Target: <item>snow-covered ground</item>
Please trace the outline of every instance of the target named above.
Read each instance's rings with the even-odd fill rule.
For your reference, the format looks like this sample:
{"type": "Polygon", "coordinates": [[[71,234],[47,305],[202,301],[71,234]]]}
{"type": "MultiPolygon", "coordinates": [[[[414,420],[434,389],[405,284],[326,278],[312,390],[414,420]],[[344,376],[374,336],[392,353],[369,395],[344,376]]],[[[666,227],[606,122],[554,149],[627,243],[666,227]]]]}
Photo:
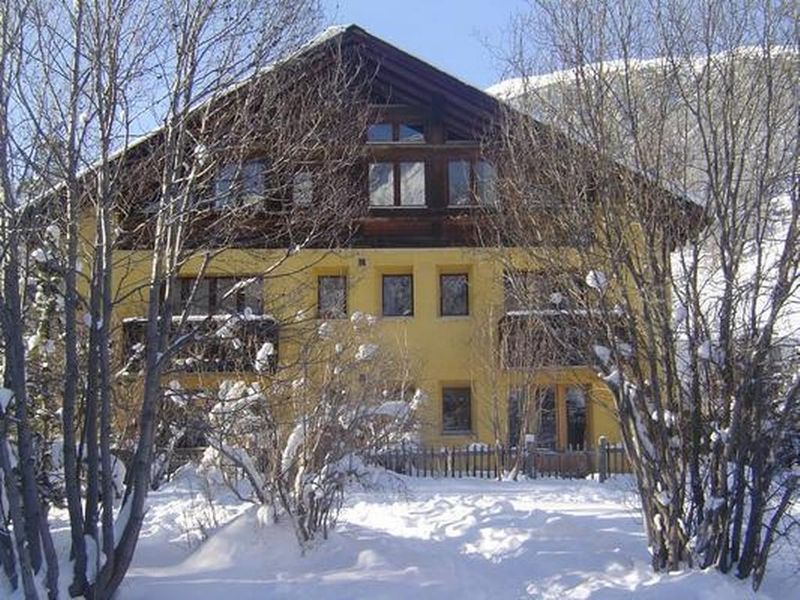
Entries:
{"type": "MultiPolygon", "coordinates": [[[[629,480],[622,479],[601,484],[591,481],[542,480],[515,482],[458,479],[452,480],[403,479],[383,491],[357,492],[349,498],[336,532],[301,556],[291,530],[284,525],[262,525],[254,509],[237,502],[232,495],[216,490],[213,512],[195,476],[187,475],[150,496],[148,516],[132,567],[119,594],[120,600],[289,598],[316,599],[457,599],[578,598],[718,599],[755,597],[746,584],[716,573],[684,572],[665,575],[652,574],[629,480]],[[211,534],[205,542],[197,539],[203,528],[211,534]]],[[[795,598],[798,561],[796,550],[784,548],[758,598],[795,598]]]]}

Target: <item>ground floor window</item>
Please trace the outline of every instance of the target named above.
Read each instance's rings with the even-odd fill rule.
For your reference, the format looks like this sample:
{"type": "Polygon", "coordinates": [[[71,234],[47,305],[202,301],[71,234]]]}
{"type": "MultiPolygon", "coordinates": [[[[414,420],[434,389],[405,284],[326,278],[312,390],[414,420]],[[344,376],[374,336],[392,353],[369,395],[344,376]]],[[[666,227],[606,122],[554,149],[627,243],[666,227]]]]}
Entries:
{"type": "Polygon", "coordinates": [[[468,387],[445,387],[442,391],[442,429],[444,433],[470,433],[472,429],[471,410],[471,389],[468,387]]]}
{"type": "Polygon", "coordinates": [[[588,414],[589,392],[587,386],[575,385],[555,385],[551,386],[518,386],[510,389],[508,401],[508,444],[513,447],[523,443],[533,443],[536,447],[553,449],[569,447],[579,449],[587,447],[588,431],[588,414]]]}

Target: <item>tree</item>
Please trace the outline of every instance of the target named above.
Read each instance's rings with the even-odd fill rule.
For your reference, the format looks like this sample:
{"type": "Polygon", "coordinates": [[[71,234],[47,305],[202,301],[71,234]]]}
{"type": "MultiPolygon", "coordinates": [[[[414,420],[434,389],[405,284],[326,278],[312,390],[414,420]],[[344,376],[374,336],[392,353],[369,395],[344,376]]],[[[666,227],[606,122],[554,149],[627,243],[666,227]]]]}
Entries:
{"type": "Polygon", "coordinates": [[[580,348],[614,390],[622,434],[637,479],[654,569],[674,569],[682,565],[711,566],[761,584],[774,538],[784,532],[797,494],[796,458],[788,458],[785,449],[797,435],[799,416],[797,362],[776,350],[797,342],[797,281],[800,273],[797,100],[798,68],[796,16],[792,2],[745,2],[561,3],[542,1],[515,21],[507,62],[518,77],[501,88],[527,116],[509,116],[502,142],[495,148],[506,170],[500,185],[508,202],[500,209],[492,231],[554,268],[552,246],[567,247],[557,260],[571,264],[592,291],[569,312],[571,321],[589,335],[580,348]],[[551,57],[546,77],[533,57],[551,57]]]}
{"type": "Polygon", "coordinates": [[[262,192],[266,200],[256,208],[232,187],[217,199],[212,192],[215,171],[231,164],[236,181],[257,136],[274,150],[270,181],[277,181],[301,166],[317,166],[322,200],[312,210],[273,211],[272,228],[250,230],[262,236],[256,242],[275,249],[264,273],[268,273],[306,245],[325,247],[338,235],[347,235],[351,207],[348,182],[334,186],[333,172],[340,176],[358,158],[354,143],[364,128],[362,105],[351,97],[359,71],[357,61],[346,64],[336,44],[321,45],[300,67],[295,52],[318,23],[318,3],[289,1],[158,3],[117,0],[87,3],[12,0],[0,7],[0,170],[2,181],[3,356],[4,380],[0,426],[0,471],[8,500],[0,533],[0,560],[13,590],[21,585],[27,599],[40,596],[39,580],[46,579],[48,597],[58,596],[58,557],[53,548],[46,516],[51,498],[38,487],[30,390],[46,389],[61,403],[62,470],[70,521],[72,568],[70,594],[111,598],[131,562],[144,514],[165,375],[182,348],[202,334],[190,321],[177,292],[178,273],[193,257],[206,266],[226,249],[243,241],[242,227],[233,227],[284,196],[285,182],[262,192]],[[122,295],[142,292],[148,299],[141,367],[144,383],[133,438],[134,456],[128,472],[122,506],[114,506],[112,452],[121,441],[114,429],[114,352],[121,338],[114,310],[122,295]],[[24,337],[31,306],[25,293],[29,273],[26,252],[31,249],[34,262],[45,264],[53,280],[48,288],[59,313],[48,340],[24,337]],[[128,290],[115,282],[125,278],[129,264],[117,260],[117,250],[131,245],[149,247],[150,278],[128,290]],[[39,342],[64,354],[60,379],[40,377],[42,353],[33,352],[39,342]],[[154,121],[163,124],[156,134],[135,139],[133,131],[154,121]],[[133,200],[141,188],[152,193],[149,210],[133,200]],[[279,69],[266,67],[290,55],[279,69]]]}

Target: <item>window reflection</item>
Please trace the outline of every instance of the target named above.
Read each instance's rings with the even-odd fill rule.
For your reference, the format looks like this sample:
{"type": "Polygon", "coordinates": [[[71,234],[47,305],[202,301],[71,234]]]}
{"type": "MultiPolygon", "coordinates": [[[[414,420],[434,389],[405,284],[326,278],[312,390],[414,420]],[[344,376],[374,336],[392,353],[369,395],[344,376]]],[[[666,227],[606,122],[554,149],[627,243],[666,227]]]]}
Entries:
{"type": "Polygon", "coordinates": [[[413,280],[411,275],[384,275],[382,285],[382,307],[384,316],[409,316],[413,315],[413,280]]]}
{"type": "Polygon", "coordinates": [[[463,433],[470,432],[472,428],[471,423],[471,392],[470,388],[443,388],[442,393],[442,428],[444,433],[463,433]]]}
{"type": "Polygon", "coordinates": [[[409,143],[424,143],[425,141],[424,126],[415,124],[400,124],[398,127],[398,141],[409,143]]]}
{"type": "Polygon", "coordinates": [[[463,160],[457,160],[448,162],[448,192],[449,204],[452,206],[460,206],[470,204],[471,199],[470,186],[470,165],[469,161],[463,160]]]}
{"type": "Polygon", "coordinates": [[[567,417],[567,444],[572,447],[585,448],[587,413],[587,392],[585,388],[581,386],[570,386],[566,388],[565,398],[567,417]]]}
{"type": "Polygon", "coordinates": [[[368,127],[367,138],[368,142],[391,142],[393,138],[393,128],[391,123],[378,123],[376,124],[372,124],[368,127]]]}
{"type": "Polygon", "coordinates": [[[292,198],[295,203],[301,205],[307,205],[312,203],[313,199],[313,179],[312,174],[308,171],[299,171],[293,175],[292,190],[292,198]]]}
{"type": "Polygon", "coordinates": [[[371,163],[369,166],[369,191],[370,205],[375,206],[390,206],[394,205],[394,169],[392,163],[371,163]]]}
{"type": "Polygon", "coordinates": [[[462,316],[468,314],[468,274],[442,274],[440,278],[441,305],[440,310],[442,316],[462,316]]]}
{"type": "Polygon", "coordinates": [[[400,204],[404,206],[421,206],[425,205],[425,162],[404,162],[400,164],[400,204]]]}
{"type": "Polygon", "coordinates": [[[492,205],[496,203],[496,172],[493,166],[489,163],[485,161],[479,161],[476,165],[476,191],[477,201],[482,204],[488,205],[492,205]]]}

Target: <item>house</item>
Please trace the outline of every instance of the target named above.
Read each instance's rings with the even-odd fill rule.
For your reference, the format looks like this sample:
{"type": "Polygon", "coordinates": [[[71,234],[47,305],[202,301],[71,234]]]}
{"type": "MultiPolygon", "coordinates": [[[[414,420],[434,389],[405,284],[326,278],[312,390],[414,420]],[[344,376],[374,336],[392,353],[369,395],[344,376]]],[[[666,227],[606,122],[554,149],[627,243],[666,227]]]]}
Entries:
{"type": "MultiPolygon", "coordinates": [[[[392,344],[401,339],[409,358],[409,385],[424,391],[422,438],[427,445],[448,446],[500,442],[515,444],[526,432],[537,445],[560,449],[570,446],[593,447],[600,435],[619,442],[611,392],[593,368],[565,352],[561,359],[537,365],[533,373],[524,353],[514,352],[514,331],[531,316],[512,289],[520,284],[534,303],[555,293],[537,273],[537,265],[521,262],[512,274],[507,268],[515,248],[483,247],[477,228],[481,219],[503,200],[494,184],[498,168],[481,155],[481,137],[491,132],[503,109],[498,100],[354,26],[332,30],[300,52],[312,53],[329,46],[357,48],[368,77],[370,118],[361,147],[363,159],[355,168],[352,204],[358,208],[348,219],[347,234],[334,247],[306,245],[287,254],[291,241],[260,247],[258,237],[209,253],[210,233],[203,251],[183,264],[177,281],[182,299],[192,297],[186,319],[220,326],[214,314],[246,313],[242,349],[224,351],[213,337],[194,343],[191,360],[184,360],[168,377],[188,388],[213,390],[221,381],[253,368],[236,360],[237,353],[255,350],[270,342],[270,370],[292,361],[292,342],[285,337],[280,322],[297,314],[314,323],[342,321],[357,315],[375,315],[378,338],[392,344]],[[539,402],[535,417],[525,417],[522,407],[534,392],[539,402]],[[264,274],[276,253],[285,253],[277,270],[264,274]]],[[[140,340],[147,299],[142,292],[149,274],[151,243],[135,219],[147,213],[152,190],[139,192],[132,211],[119,221],[126,232],[115,255],[118,305],[114,311],[121,326],[122,347],[129,349],[140,340]]],[[[269,228],[271,208],[261,205],[266,190],[263,175],[270,148],[263,147],[233,163],[219,163],[209,185],[215,199],[207,220],[216,226],[223,220],[228,227],[269,228]],[[244,209],[232,220],[216,211],[234,196],[244,209]],[[262,218],[240,217],[255,206],[262,218]]],[[[288,185],[287,200],[298,210],[313,211],[325,194],[311,169],[295,171],[288,185]]],[[[559,241],[551,251],[566,255],[576,250],[571,241],[559,241]]],[[[142,143],[130,153],[132,165],[148,154],[142,143]]],[[[548,318],[543,310],[535,318],[548,318]]]]}

